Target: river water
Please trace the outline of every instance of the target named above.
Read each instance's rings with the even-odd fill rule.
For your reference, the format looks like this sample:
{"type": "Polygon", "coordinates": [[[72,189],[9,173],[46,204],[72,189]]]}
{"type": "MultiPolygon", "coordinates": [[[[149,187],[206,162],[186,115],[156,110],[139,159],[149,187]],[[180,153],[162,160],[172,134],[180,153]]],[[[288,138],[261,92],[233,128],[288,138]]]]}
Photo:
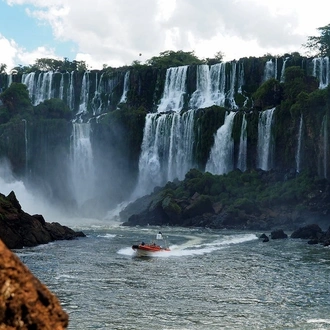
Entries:
{"type": "Polygon", "coordinates": [[[330,249],[317,245],[309,245],[303,240],[275,240],[265,243],[258,239],[260,233],[178,228],[129,228],[114,224],[86,224],[73,229],[83,230],[87,237],[71,241],[58,241],[50,244],[14,251],[28,267],[59,299],[63,308],[69,315],[69,329],[127,329],[131,330],[150,329],[174,330],[195,329],[330,329],[330,249]],[[172,251],[149,258],[135,258],[131,246],[139,242],[152,240],[160,229],[168,239],[172,251]]]}

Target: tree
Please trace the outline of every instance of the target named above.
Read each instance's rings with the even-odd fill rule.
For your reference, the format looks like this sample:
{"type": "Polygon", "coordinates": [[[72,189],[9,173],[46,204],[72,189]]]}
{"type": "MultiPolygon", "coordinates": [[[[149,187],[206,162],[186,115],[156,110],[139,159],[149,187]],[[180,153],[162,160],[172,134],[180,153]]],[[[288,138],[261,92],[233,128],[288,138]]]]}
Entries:
{"type": "Polygon", "coordinates": [[[320,57],[330,56],[330,24],[327,25],[323,27],[319,27],[317,30],[320,32],[320,36],[309,36],[306,44],[302,45],[306,48],[315,53],[316,56],[322,56],[320,57]]]}
{"type": "Polygon", "coordinates": [[[186,65],[202,64],[203,62],[195,56],[194,52],[174,51],[165,51],[160,53],[160,56],[157,57],[153,57],[145,62],[149,65],[155,67],[166,68],[186,65]]]}
{"type": "Polygon", "coordinates": [[[32,107],[31,100],[28,93],[27,86],[21,83],[17,83],[13,82],[1,95],[0,93],[0,99],[2,100],[4,107],[8,109],[12,115],[26,111],[31,111],[32,107]]]}
{"type": "Polygon", "coordinates": [[[224,53],[222,51],[218,51],[214,56],[213,58],[206,58],[206,61],[208,65],[211,65],[222,62],[224,57],[224,53]]]}

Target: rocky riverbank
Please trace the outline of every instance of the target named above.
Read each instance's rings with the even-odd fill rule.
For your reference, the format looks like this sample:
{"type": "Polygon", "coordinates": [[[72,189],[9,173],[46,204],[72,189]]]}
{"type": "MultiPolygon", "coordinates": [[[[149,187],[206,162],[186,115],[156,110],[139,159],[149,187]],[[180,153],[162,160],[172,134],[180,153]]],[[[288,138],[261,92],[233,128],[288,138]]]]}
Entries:
{"type": "Polygon", "coordinates": [[[234,171],[225,175],[213,175],[209,173],[202,173],[196,170],[190,170],[183,181],[169,182],[164,188],[156,188],[152,194],[142,197],[128,205],[120,214],[124,226],[164,225],[190,227],[204,227],[218,229],[259,230],[257,231],[281,229],[293,231],[301,227],[314,223],[326,230],[330,224],[330,186],[327,180],[313,177],[307,174],[285,173],[273,171],[266,172],[261,170],[246,172],[234,171]]]}
{"type": "Polygon", "coordinates": [[[23,211],[19,202],[16,197],[14,192],[12,192],[7,196],[0,194],[0,238],[9,249],[20,249],[24,247],[29,247],[48,243],[57,240],[69,240],[81,237],[85,237],[85,234],[81,232],[77,232],[56,222],[50,223],[46,222],[42,215],[31,215],[23,211]]]}

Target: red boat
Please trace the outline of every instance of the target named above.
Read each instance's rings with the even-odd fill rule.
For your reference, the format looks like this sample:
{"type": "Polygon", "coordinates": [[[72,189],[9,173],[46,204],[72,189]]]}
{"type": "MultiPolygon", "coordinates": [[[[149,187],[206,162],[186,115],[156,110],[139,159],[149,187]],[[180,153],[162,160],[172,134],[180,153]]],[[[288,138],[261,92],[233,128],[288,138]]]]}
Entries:
{"type": "Polygon", "coordinates": [[[171,250],[168,248],[166,240],[163,237],[161,232],[159,232],[156,237],[157,242],[158,241],[162,240],[164,242],[164,246],[154,243],[156,242],[146,243],[142,242],[142,243],[137,245],[133,245],[132,248],[136,253],[136,256],[142,257],[145,256],[152,256],[160,252],[167,252],[171,250]]]}

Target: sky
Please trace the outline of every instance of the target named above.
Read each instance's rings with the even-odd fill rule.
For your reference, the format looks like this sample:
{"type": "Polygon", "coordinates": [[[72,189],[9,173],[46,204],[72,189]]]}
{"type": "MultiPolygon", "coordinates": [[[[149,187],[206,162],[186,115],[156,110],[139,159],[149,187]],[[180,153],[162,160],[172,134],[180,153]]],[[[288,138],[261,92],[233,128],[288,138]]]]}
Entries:
{"type": "Polygon", "coordinates": [[[103,65],[114,67],[129,65],[135,60],[142,63],[166,50],[192,52],[200,59],[213,58],[217,52],[223,52],[225,62],[252,56],[259,57],[266,54],[279,55],[296,51],[305,56],[306,50],[302,45],[307,42],[308,36],[319,36],[318,28],[330,24],[330,1],[320,0],[307,1],[293,0],[91,0],[0,0],[0,64],[6,64],[8,72],[17,65],[33,65],[38,58],[52,58],[85,61],[89,69],[102,69],[103,65]]]}

